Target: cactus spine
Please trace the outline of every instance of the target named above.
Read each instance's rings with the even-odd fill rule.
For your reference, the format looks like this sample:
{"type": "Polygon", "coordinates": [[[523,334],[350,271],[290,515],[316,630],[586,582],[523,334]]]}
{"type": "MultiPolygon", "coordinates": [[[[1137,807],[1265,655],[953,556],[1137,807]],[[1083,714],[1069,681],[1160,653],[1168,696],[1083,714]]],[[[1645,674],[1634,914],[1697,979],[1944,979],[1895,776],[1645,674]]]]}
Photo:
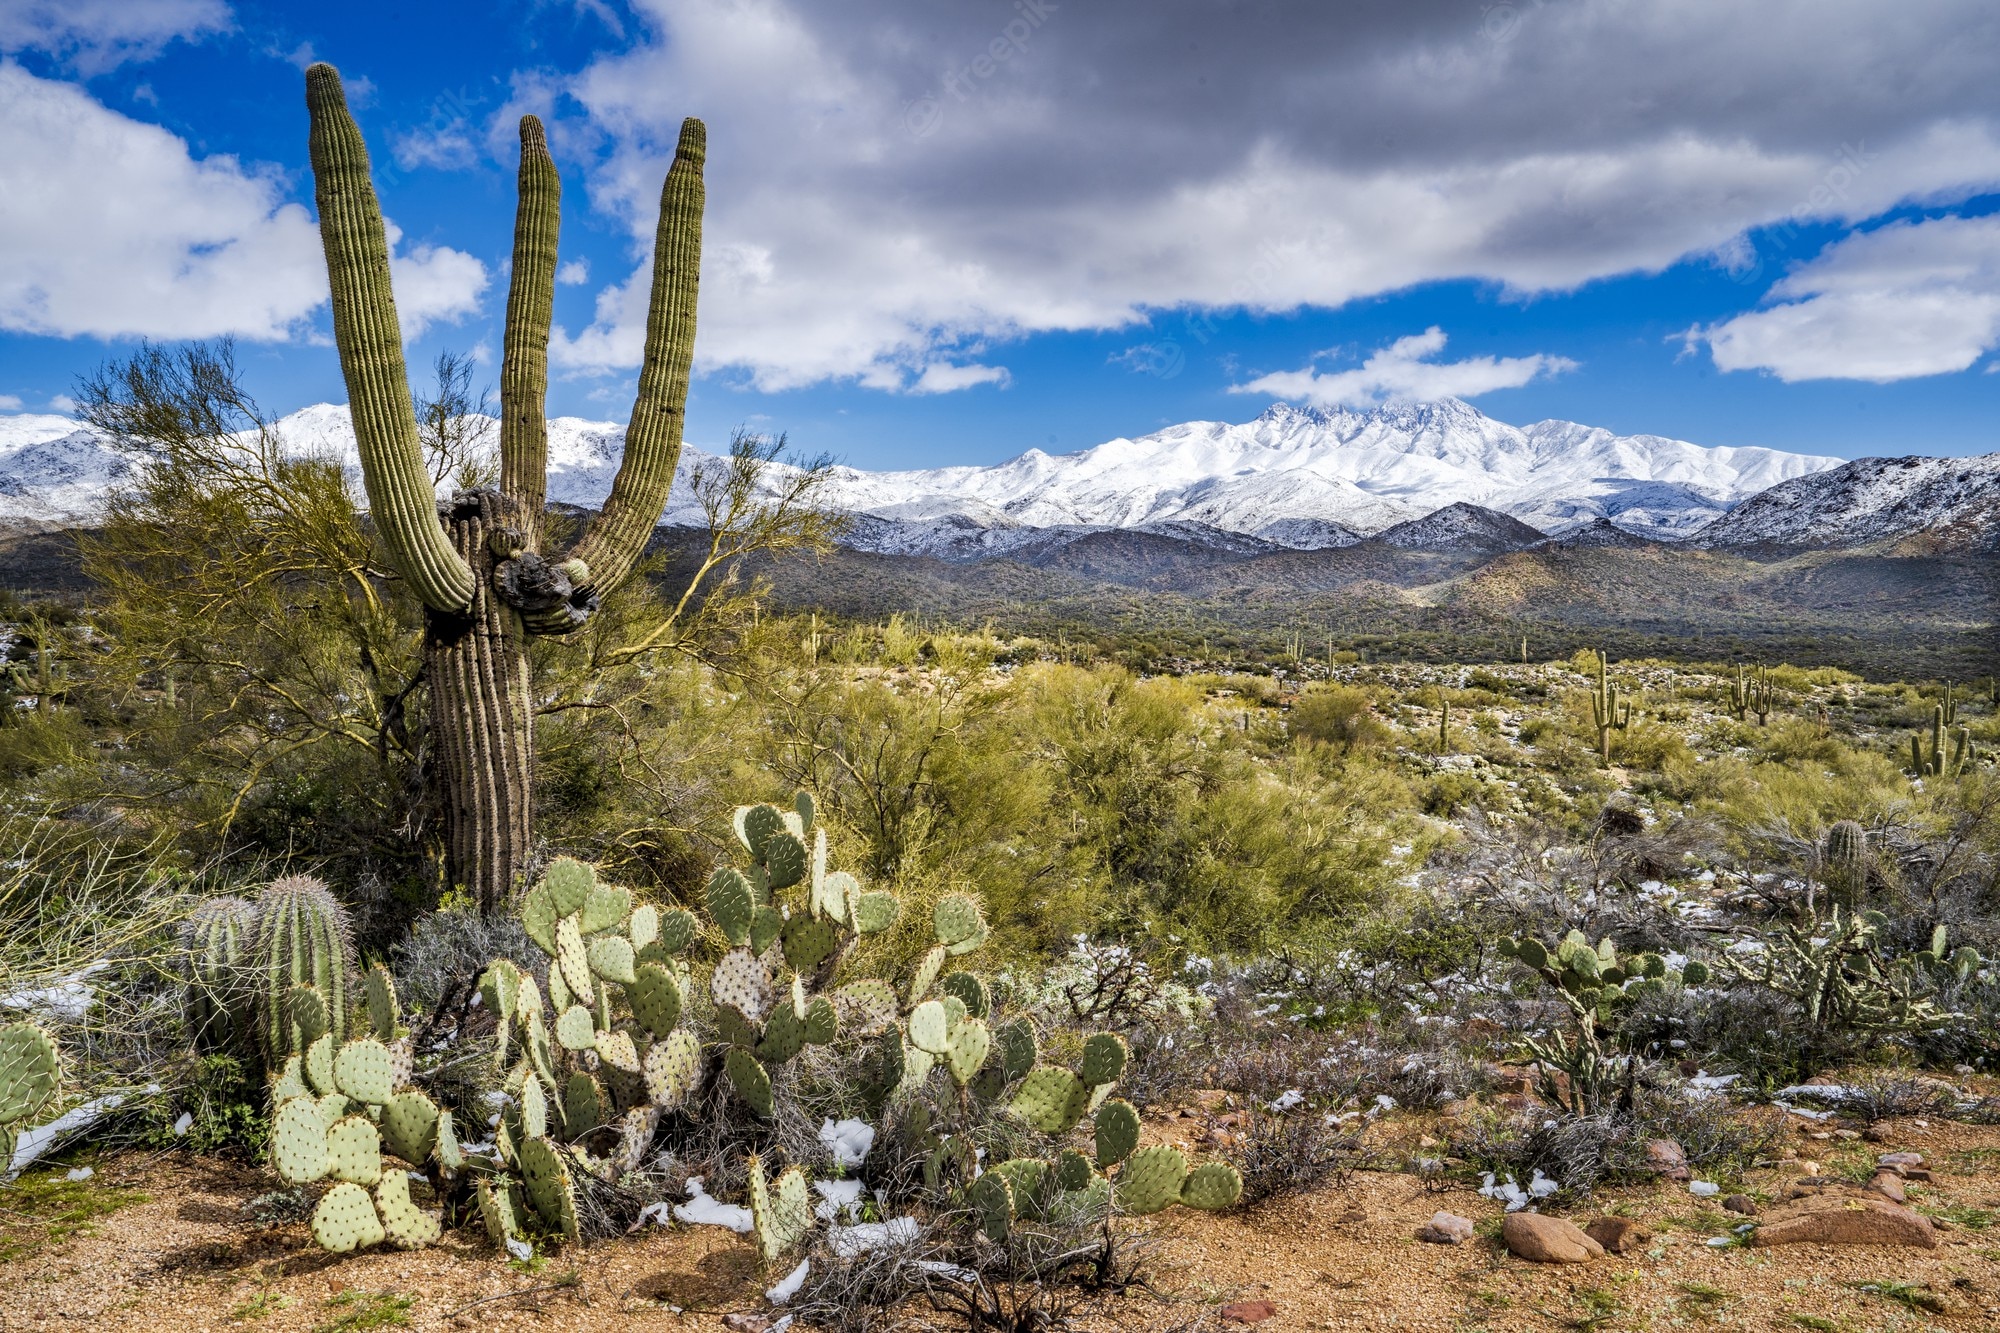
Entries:
{"type": "Polygon", "coordinates": [[[337,1045],[345,1032],[353,964],[352,936],[345,911],[321,881],[307,876],[292,876],[273,881],[257,899],[255,927],[247,964],[254,978],[254,1000],[259,1042],[268,1070],[282,1070],[290,1057],[301,1054],[321,1034],[311,1029],[319,1024],[303,1020],[294,999],[294,989],[307,988],[321,997],[325,1030],[337,1045]]]}
{"type": "Polygon", "coordinates": [[[1617,685],[1608,680],[1606,659],[1601,649],[1597,655],[1598,660],[1597,677],[1591,697],[1592,716],[1598,739],[1598,747],[1601,760],[1608,765],[1611,755],[1611,733],[1629,728],[1634,716],[1633,705],[1628,701],[1622,700],[1617,685]]]}
{"type": "Polygon", "coordinates": [[[62,1065],[59,1047],[48,1033],[33,1022],[19,1021],[0,1026],[0,1168],[13,1159],[20,1129],[54,1102],[62,1081],[62,1065]]]}
{"type": "Polygon", "coordinates": [[[333,302],[334,327],[371,509],[392,563],[426,606],[425,657],[446,805],[450,874],[489,912],[510,902],[529,844],[532,737],[526,650],[528,636],[574,630],[631,570],[663,511],[678,459],[693,347],[704,193],[705,129],[699,120],[684,121],[676,156],[663,186],[643,365],[621,465],[602,513],[568,554],[540,550],[546,481],[544,401],[561,186],[538,119],[523,117],[517,210],[502,373],[501,489],[460,494],[440,512],[419,447],[390,278],[384,227],[360,130],[349,113],[337,70],[318,63],[305,76],[315,192],[333,302]]]}
{"type": "Polygon", "coordinates": [[[250,902],[238,897],[216,897],[200,902],[183,925],[180,942],[183,950],[184,1016],[190,1036],[198,1045],[215,1048],[250,1039],[252,1035],[243,968],[255,927],[256,913],[250,902]]]}

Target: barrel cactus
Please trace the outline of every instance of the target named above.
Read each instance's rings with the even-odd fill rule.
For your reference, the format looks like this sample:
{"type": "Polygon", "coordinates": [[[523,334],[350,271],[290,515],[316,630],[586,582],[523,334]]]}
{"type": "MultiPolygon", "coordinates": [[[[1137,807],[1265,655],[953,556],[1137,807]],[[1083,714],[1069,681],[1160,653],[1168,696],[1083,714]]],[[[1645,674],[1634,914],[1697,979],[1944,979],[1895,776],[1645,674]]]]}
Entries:
{"type": "Polygon", "coordinates": [[[1865,828],[1855,820],[1840,820],[1829,827],[1823,840],[1822,859],[1826,882],[1851,907],[1865,886],[1867,877],[1867,845],[1865,828]]]}
{"type": "Polygon", "coordinates": [[[180,934],[184,1017],[190,1038],[199,1046],[215,1049],[255,1040],[244,968],[257,917],[252,904],[241,897],[221,896],[202,900],[184,922],[180,934]]]}
{"type": "Polygon", "coordinates": [[[294,989],[303,986],[318,992],[323,1002],[325,1029],[337,1043],[345,1036],[353,982],[354,948],[347,914],[322,881],[309,876],[290,876],[273,881],[259,896],[255,905],[255,923],[247,954],[246,982],[251,988],[259,1044],[268,1070],[279,1070],[291,1056],[302,1054],[312,1040],[299,1025],[299,1011],[292,998],[294,989]]]}

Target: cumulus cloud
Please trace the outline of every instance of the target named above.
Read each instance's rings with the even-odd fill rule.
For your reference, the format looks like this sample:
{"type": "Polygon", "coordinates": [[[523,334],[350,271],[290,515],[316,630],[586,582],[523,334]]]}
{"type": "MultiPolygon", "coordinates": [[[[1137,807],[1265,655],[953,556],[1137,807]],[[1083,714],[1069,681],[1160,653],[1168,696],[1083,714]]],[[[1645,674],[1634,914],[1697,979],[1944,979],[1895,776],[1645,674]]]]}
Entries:
{"type": "Polygon", "coordinates": [[[1768,296],[1778,304],[1688,332],[1689,344],[1706,343],[1720,370],[1767,370],[1786,382],[1832,378],[1885,382],[1965,370],[2000,343],[2000,217],[1945,217],[1889,225],[1840,240],[1771,288],[1768,296]]]}
{"type": "Polygon", "coordinates": [[[1864,221],[1907,199],[1943,200],[2000,184],[1988,51],[2000,48],[2000,10],[1976,0],[1946,0],[1892,20],[1867,0],[1538,4],[1500,39],[1463,0],[1360,0],[1348,6],[1242,6],[1220,22],[1208,0],[1157,0],[1140,26],[1116,8],[1030,0],[933,8],[917,23],[904,4],[866,0],[836,10],[792,0],[634,0],[648,35],[634,48],[601,58],[563,87],[608,149],[590,178],[592,203],[623,216],[632,234],[633,277],[604,287],[589,327],[561,331],[551,353],[569,372],[619,372],[637,363],[653,212],[680,116],[699,113],[710,122],[709,203],[699,359],[771,390],[831,379],[908,389],[933,365],[1026,333],[1130,326],[1180,308],[1329,306],[1427,281],[1470,277],[1533,293],[1716,254],[1747,267],[1744,233],[1779,222],[1864,221]]]}
{"type": "Polygon", "coordinates": [[[1567,358],[1545,354],[1500,358],[1485,356],[1446,363],[1433,360],[1447,344],[1447,335],[1435,325],[1421,334],[1407,336],[1371,353],[1358,368],[1325,372],[1310,368],[1267,374],[1231,388],[1231,392],[1260,394],[1327,407],[1345,406],[1364,407],[1392,401],[1432,401],[1448,397],[1467,398],[1505,388],[1521,387],[1535,379],[1575,368],[1577,363],[1567,358]]]}
{"type": "MultiPolygon", "coordinates": [[[[0,122],[9,126],[10,150],[0,156],[0,329],[55,336],[198,338],[230,334],[256,340],[284,340],[328,295],[317,229],[307,209],[286,201],[283,179],[224,154],[197,160],[180,137],[112,111],[74,84],[38,78],[14,64],[0,62],[0,122]]],[[[459,250],[424,244],[391,258],[406,335],[413,338],[429,324],[472,311],[488,281],[484,264],[459,250]]]]}
{"type": "Polygon", "coordinates": [[[559,264],[556,275],[556,282],[561,285],[583,285],[589,281],[589,265],[587,259],[579,258],[559,264]]]}
{"type": "Polygon", "coordinates": [[[232,18],[225,0],[8,0],[0,5],[0,51],[38,50],[69,62],[85,73],[98,73],[127,61],[151,58],[174,39],[228,30],[232,18]]]}
{"type": "Polygon", "coordinates": [[[23,408],[25,402],[20,396],[11,394],[0,394],[0,411],[17,412],[23,408]]]}
{"type": "Polygon", "coordinates": [[[1010,382],[1009,372],[1003,367],[980,364],[951,364],[938,362],[927,365],[908,387],[908,391],[914,394],[930,394],[947,393],[987,384],[1004,386],[1010,382]]]}

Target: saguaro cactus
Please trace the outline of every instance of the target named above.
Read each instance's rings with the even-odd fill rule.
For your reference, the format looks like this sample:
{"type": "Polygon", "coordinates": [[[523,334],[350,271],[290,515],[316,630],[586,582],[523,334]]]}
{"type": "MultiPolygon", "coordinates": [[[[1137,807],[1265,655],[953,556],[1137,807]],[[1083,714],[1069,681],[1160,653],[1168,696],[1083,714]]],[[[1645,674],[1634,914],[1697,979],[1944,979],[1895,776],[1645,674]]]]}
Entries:
{"type": "Polygon", "coordinates": [[[1599,750],[1602,761],[1608,765],[1610,758],[1610,739],[1612,731],[1628,729],[1634,716],[1634,706],[1628,701],[1621,701],[1618,686],[1607,679],[1605,655],[1600,651],[1598,655],[1597,679],[1591,697],[1593,721],[1597,732],[1599,750]]]}
{"type": "Polygon", "coordinates": [[[594,612],[602,595],[626,578],[661,516],[678,460],[693,346],[704,191],[705,127],[687,119],[662,191],[643,364],[621,464],[604,509],[569,552],[555,556],[541,550],[541,514],[546,491],[544,403],[561,186],[538,118],[522,117],[516,224],[501,378],[501,484],[499,490],[466,492],[440,507],[422,458],[390,279],[385,231],[360,130],[349,113],[337,70],[317,63],[306,72],[311,158],[333,304],[333,323],[373,517],[394,565],[426,607],[425,661],[446,809],[451,875],[489,911],[507,903],[528,848],[532,773],[532,721],[526,650],[528,636],[572,631],[594,612]]]}

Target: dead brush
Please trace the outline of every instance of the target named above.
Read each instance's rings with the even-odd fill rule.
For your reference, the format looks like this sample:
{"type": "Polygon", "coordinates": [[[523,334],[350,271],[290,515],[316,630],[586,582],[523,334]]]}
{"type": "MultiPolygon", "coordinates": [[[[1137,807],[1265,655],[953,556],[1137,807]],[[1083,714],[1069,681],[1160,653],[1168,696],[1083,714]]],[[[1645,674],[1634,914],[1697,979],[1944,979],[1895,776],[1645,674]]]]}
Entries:
{"type": "Polygon", "coordinates": [[[1329,1114],[1302,1106],[1288,1112],[1257,1110],[1242,1113],[1235,1132],[1229,1136],[1226,1157],[1242,1176],[1244,1204],[1252,1206],[1312,1189],[1329,1181],[1343,1182],[1366,1158],[1358,1130],[1347,1130],[1329,1114]]]}

